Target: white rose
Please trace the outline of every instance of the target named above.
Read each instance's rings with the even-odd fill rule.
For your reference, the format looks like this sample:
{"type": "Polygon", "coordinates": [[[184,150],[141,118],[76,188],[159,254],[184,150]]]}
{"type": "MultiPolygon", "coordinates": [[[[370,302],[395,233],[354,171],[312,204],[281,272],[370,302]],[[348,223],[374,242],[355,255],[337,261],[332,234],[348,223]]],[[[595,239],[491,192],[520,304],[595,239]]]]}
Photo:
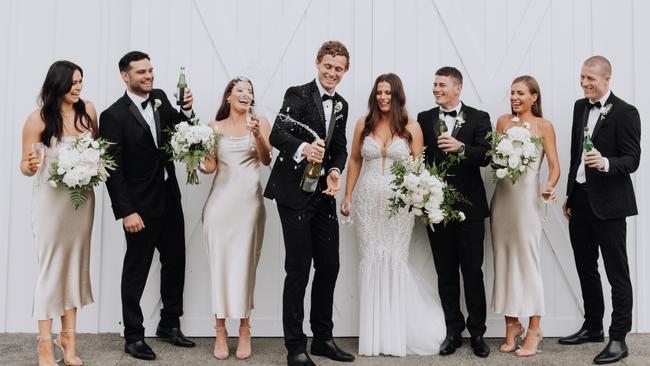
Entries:
{"type": "Polygon", "coordinates": [[[49,183],[52,187],[57,188],[57,183],[55,181],[51,181],[50,179],[49,183]]]}
{"type": "Polygon", "coordinates": [[[465,221],[466,217],[464,213],[461,211],[459,211],[458,216],[459,214],[460,221],[465,221]]]}
{"type": "Polygon", "coordinates": [[[500,179],[504,178],[507,174],[507,168],[501,168],[496,170],[496,176],[500,179]]]}
{"type": "Polygon", "coordinates": [[[442,222],[444,219],[444,214],[442,210],[438,209],[427,212],[429,221],[435,224],[442,222]]]}
{"type": "Polygon", "coordinates": [[[410,197],[411,202],[414,207],[418,207],[419,208],[423,207],[424,203],[424,198],[422,194],[418,192],[413,192],[410,197]]]}
{"type": "Polygon", "coordinates": [[[93,140],[91,143],[91,146],[96,149],[99,149],[100,147],[99,143],[97,141],[93,140]]]}
{"type": "Polygon", "coordinates": [[[62,181],[65,185],[69,187],[73,187],[79,184],[79,177],[77,172],[75,169],[68,171],[63,177],[62,181]]]}
{"type": "Polygon", "coordinates": [[[408,173],[404,178],[404,185],[409,191],[413,191],[417,188],[419,180],[418,177],[411,173],[408,173]]]}
{"type": "Polygon", "coordinates": [[[423,213],[422,209],[418,208],[412,208],[411,212],[417,216],[422,216],[423,214],[423,213]]]}
{"type": "Polygon", "coordinates": [[[517,169],[520,165],[520,157],[515,155],[511,156],[510,156],[508,160],[508,166],[513,169],[517,169]]]}
{"type": "Polygon", "coordinates": [[[80,160],[84,162],[92,163],[96,164],[100,159],[100,151],[97,149],[89,148],[85,150],[80,154],[80,160]]]}
{"type": "Polygon", "coordinates": [[[514,151],[514,149],[511,141],[507,139],[504,139],[500,141],[496,147],[496,151],[504,156],[506,156],[511,155],[514,151]]]}
{"type": "Polygon", "coordinates": [[[508,128],[507,134],[510,139],[514,141],[523,141],[530,137],[530,133],[529,130],[523,127],[514,126],[509,129],[508,128]]]}

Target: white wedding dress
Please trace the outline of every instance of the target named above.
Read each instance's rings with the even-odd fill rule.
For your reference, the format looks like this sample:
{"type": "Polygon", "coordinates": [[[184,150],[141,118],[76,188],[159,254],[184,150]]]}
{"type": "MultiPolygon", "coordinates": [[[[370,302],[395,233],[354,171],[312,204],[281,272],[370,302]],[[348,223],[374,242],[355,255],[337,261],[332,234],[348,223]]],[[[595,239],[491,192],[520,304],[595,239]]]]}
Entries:
{"type": "Polygon", "coordinates": [[[402,356],[409,354],[427,355],[437,354],[446,334],[444,315],[435,284],[437,280],[434,274],[429,246],[427,240],[414,240],[411,250],[417,253],[417,258],[408,259],[415,219],[413,215],[404,210],[389,219],[387,207],[391,196],[390,182],[393,177],[389,172],[393,161],[409,158],[409,145],[403,138],[395,138],[386,149],[383,157],[379,143],[367,136],[362,143],[361,152],[363,164],[353,195],[352,213],[359,243],[360,259],[359,271],[360,297],[359,354],[369,356],[383,355],[402,356]],[[420,265],[414,268],[419,260],[420,265]],[[422,263],[423,258],[429,259],[422,263]]]}

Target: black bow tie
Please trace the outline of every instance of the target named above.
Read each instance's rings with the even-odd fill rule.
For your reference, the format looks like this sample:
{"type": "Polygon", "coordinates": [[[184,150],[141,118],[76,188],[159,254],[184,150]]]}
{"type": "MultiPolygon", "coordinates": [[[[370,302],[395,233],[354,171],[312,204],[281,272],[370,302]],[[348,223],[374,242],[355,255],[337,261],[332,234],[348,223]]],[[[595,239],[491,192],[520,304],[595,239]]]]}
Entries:
{"type": "Polygon", "coordinates": [[[333,100],[333,97],[330,95],[326,93],[324,94],[323,94],[321,98],[323,102],[329,100],[333,100]]]}
{"type": "Polygon", "coordinates": [[[450,116],[455,118],[457,116],[457,112],[456,110],[450,111],[446,111],[442,110],[443,114],[446,116],[450,116]]]}
{"type": "Polygon", "coordinates": [[[150,95],[146,100],[141,103],[142,108],[143,110],[146,109],[147,105],[152,102],[151,97],[150,95]]]}
{"type": "Polygon", "coordinates": [[[588,102],[588,109],[590,110],[594,108],[594,107],[601,108],[602,105],[599,100],[598,102],[594,103],[588,102]]]}

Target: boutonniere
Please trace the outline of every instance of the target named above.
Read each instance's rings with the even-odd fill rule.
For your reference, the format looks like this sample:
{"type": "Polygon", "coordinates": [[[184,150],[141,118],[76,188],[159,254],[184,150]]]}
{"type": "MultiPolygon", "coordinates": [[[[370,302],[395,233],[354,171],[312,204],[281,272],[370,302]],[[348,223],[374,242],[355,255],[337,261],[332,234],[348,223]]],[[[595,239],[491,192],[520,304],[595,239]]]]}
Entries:
{"type": "Polygon", "coordinates": [[[612,106],[612,104],[610,103],[600,108],[600,111],[601,119],[604,119],[611,110],[612,106]]]}
{"type": "Polygon", "coordinates": [[[337,113],[341,111],[343,107],[343,106],[341,101],[337,101],[334,107],[334,112],[337,113]]]}
{"type": "Polygon", "coordinates": [[[162,103],[161,100],[156,98],[155,100],[154,98],[154,103],[153,108],[154,112],[158,110],[157,109],[161,106],[162,103]]]}
{"type": "Polygon", "coordinates": [[[462,112],[460,112],[456,119],[454,126],[454,129],[458,129],[462,127],[462,126],[465,122],[464,117],[464,113],[462,112]]]}

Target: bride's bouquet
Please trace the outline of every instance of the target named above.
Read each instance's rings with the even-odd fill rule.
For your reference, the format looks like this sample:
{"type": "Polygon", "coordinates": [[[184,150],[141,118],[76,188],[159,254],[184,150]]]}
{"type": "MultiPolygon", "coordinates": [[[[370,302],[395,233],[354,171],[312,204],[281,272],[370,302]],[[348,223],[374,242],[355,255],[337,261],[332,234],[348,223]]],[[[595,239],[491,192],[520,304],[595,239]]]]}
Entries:
{"type": "Polygon", "coordinates": [[[105,182],[109,176],[108,170],[114,170],[117,165],[113,159],[107,152],[110,142],[102,138],[94,139],[89,131],[79,136],[75,137],[71,143],[62,144],[59,149],[57,161],[52,162],[50,168],[50,176],[48,180],[53,187],[57,187],[58,182],[62,184],[70,190],[70,197],[73,204],[76,209],[88,199],[83,192],[90,191],[101,182],[105,182]]]}
{"type": "MultiPolygon", "coordinates": [[[[491,156],[492,176],[494,183],[506,177],[510,179],[513,184],[522,176],[528,166],[536,160],[537,154],[537,150],[542,144],[541,137],[531,136],[529,123],[524,122],[522,127],[515,125],[504,132],[490,131],[487,136],[492,142],[492,149],[487,152],[487,156],[491,156]]],[[[519,117],[515,117],[511,120],[516,124],[520,122],[519,117]]]]}
{"type": "Polygon", "coordinates": [[[172,154],[172,160],[182,162],[186,164],[188,168],[188,175],[186,184],[198,184],[199,180],[197,170],[201,162],[208,156],[212,157],[216,157],[217,146],[222,136],[208,126],[199,124],[199,118],[193,116],[188,122],[180,122],[171,130],[172,136],[169,144],[164,147],[166,151],[172,154]]]}
{"type": "Polygon", "coordinates": [[[463,221],[465,217],[464,213],[453,208],[454,203],[467,201],[454,188],[445,182],[445,171],[439,171],[435,164],[428,168],[423,157],[414,159],[410,157],[401,161],[394,161],[391,167],[391,172],[394,177],[390,184],[394,194],[389,200],[389,217],[395,216],[400,210],[406,208],[415,215],[425,224],[431,226],[442,222],[446,224],[452,221],[463,221]]]}

